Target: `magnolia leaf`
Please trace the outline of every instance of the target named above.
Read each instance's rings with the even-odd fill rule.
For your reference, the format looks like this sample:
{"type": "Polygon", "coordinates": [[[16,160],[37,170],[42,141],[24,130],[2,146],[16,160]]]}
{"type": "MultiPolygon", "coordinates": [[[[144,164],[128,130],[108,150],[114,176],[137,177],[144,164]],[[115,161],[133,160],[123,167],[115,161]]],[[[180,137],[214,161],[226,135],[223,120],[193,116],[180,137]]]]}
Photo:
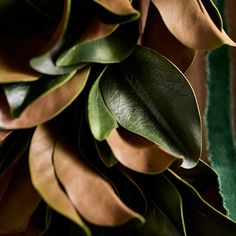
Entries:
{"type": "Polygon", "coordinates": [[[149,10],[148,16],[144,32],[142,38],[142,45],[151,48],[155,50],[166,57],[176,65],[182,72],[186,71],[193,61],[195,54],[195,50],[188,47],[184,45],[172,35],[166,26],[161,17],[159,12],[155,8],[151,3],[149,10]]]}
{"type": "Polygon", "coordinates": [[[199,112],[195,96],[188,82],[184,76],[172,63],[162,56],[152,50],[142,47],[137,47],[129,57],[118,65],[110,66],[104,73],[100,81],[100,87],[105,102],[107,106],[113,114],[119,124],[128,130],[144,137],[161,147],[161,149],[175,156],[184,157],[182,166],[187,169],[195,166],[198,161],[201,151],[201,126],[199,112]]]}
{"type": "Polygon", "coordinates": [[[16,131],[12,133],[11,134],[4,144],[0,148],[0,178],[4,175],[7,170],[13,165],[23,156],[29,145],[30,140],[32,135],[32,130],[28,131],[29,130],[24,130],[22,131],[16,131]]]}
{"type": "Polygon", "coordinates": [[[37,99],[32,103],[23,111],[19,117],[14,119],[10,115],[9,109],[6,100],[3,98],[1,98],[0,103],[0,126],[7,129],[11,129],[26,128],[35,126],[53,118],[62,111],[74,101],[83,89],[87,81],[90,71],[90,67],[88,66],[78,71],[67,83],[53,91],[45,96],[41,97],[37,99]]]}
{"type": "MultiPolygon", "coordinates": [[[[134,181],[127,176],[123,175],[116,165],[110,168],[107,168],[109,157],[105,156],[103,162],[101,161],[102,157],[99,158],[99,154],[98,147],[99,146],[100,151],[104,148],[98,145],[107,145],[105,149],[109,148],[108,144],[104,142],[98,142],[94,143],[94,140],[88,126],[86,122],[82,122],[80,130],[78,142],[79,146],[79,150],[81,155],[95,170],[111,184],[116,193],[121,199],[123,202],[136,211],[141,214],[145,213],[146,205],[146,200],[141,190],[134,181]],[[129,189],[129,194],[127,194],[127,189],[129,189]],[[106,163],[104,166],[104,162],[106,163]],[[123,187],[126,186],[126,188],[123,187]]],[[[107,155],[112,155],[109,151],[105,150],[105,151],[102,150],[102,154],[107,155]]],[[[113,158],[115,157],[111,157],[109,164],[114,163],[113,158]]]]}
{"type": "Polygon", "coordinates": [[[113,166],[118,162],[111,149],[107,143],[106,141],[102,141],[98,142],[99,141],[93,140],[95,141],[95,145],[100,158],[105,165],[105,166],[109,168],[113,166]]]}
{"type": "Polygon", "coordinates": [[[127,167],[131,169],[142,173],[151,174],[155,174],[160,173],[166,170],[172,164],[177,161],[180,165],[182,163],[182,159],[179,157],[167,152],[157,145],[150,141],[142,137],[130,132],[123,129],[117,129],[112,131],[112,132],[106,140],[110,147],[113,153],[120,163],[127,167]]]}
{"type": "Polygon", "coordinates": [[[96,11],[99,15],[103,22],[110,24],[125,23],[136,20],[139,18],[140,14],[137,10],[133,8],[131,1],[127,0],[118,0],[114,1],[104,0],[92,0],[97,3],[99,7],[96,8],[96,11]]]}
{"type": "Polygon", "coordinates": [[[10,108],[10,112],[12,117],[18,117],[24,110],[28,106],[37,99],[41,99],[54,91],[65,84],[67,82],[75,75],[76,71],[74,71],[70,73],[65,75],[55,76],[51,76],[49,77],[48,75],[42,76],[39,80],[31,82],[23,83],[16,83],[6,84],[2,86],[9,106],[10,108]]]}
{"type": "Polygon", "coordinates": [[[236,223],[218,211],[201,198],[198,192],[190,185],[170,170],[165,173],[166,177],[173,183],[180,193],[183,200],[184,213],[186,225],[186,231],[188,235],[233,235],[236,231],[236,223]]]}
{"type": "Polygon", "coordinates": [[[219,186],[218,177],[215,171],[203,161],[201,160],[200,159],[198,163],[194,168],[190,169],[186,169],[173,166],[170,169],[182,179],[188,183],[196,189],[204,200],[205,200],[215,208],[224,214],[226,214],[226,211],[223,206],[223,201],[222,197],[219,192],[219,186]]]}
{"type": "MultiPolygon", "coordinates": [[[[165,218],[169,221],[173,228],[175,228],[179,235],[187,235],[186,232],[184,218],[183,208],[183,204],[181,196],[178,191],[172,183],[163,174],[153,175],[152,176],[148,175],[140,175],[136,173],[128,171],[127,169],[124,169],[124,174],[129,175],[137,184],[141,188],[148,200],[149,199],[159,208],[163,215],[161,218],[165,218]]],[[[160,221],[159,225],[162,221],[162,219],[157,219],[160,221]]]]}
{"type": "Polygon", "coordinates": [[[94,83],[90,91],[88,99],[88,116],[89,124],[91,131],[93,135],[97,140],[101,141],[105,139],[109,136],[113,129],[117,128],[119,126],[118,125],[114,117],[105,104],[100,91],[99,84],[100,79],[106,68],[105,68],[98,78],[94,83]]]}
{"type": "Polygon", "coordinates": [[[179,41],[188,47],[196,49],[207,50],[215,48],[220,46],[223,44],[227,44],[231,46],[236,46],[236,43],[231,40],[222,28],[218,28],[221,21],[221,17],[219,13],[214,5],[213,1],[209,0],[204,5],[201,0],[172,0],[168,1],[164,0],[151,0],[156,7],[160,13],[161,17],[169,30],[179,41]],[[211,5],[210,11],[210,15],[209,15],[205,6],[208,6],[211,5]],[[211,10],[215,7],[215,11],[211,10]],[[215,16],[211,18],[212,14],[215,16]]]}
{"type": "Polygon", "coordinates": [[[47,204],[56,211],[65,216],[80,226],[84,231],[88,235],[92,235],[87,227],[83,222],[77,213],[73,205],[67,196],[58,183],[53,164],[52,158],[54,150],[54,146],[57,138],[50,128],[45,125],[39,125],[34,134],[31,144],[29,155],[29,163],[31,178],[33,185],[47,204]]]}
{"type": "Polygon", "coordinates": [[[17,172],[14,177],[7,191],[3,197],[0,203],[0,219],[1,217],[0,226],[0,234],[5,234],[10,233],[21,232],[26,230],[30,217],[38,205],[41,199],[37,192],[34,189],[31,183],[30,177],[28,169],[22,168],[18,168],[17,172]]]}
{"type": "Polygon", "coordinates": [[[80,158],[77,152],[71,144],[70,146],[65,139],[61,139],[56,144],[54,154],[53,156],[56,173],[77,211],[89,222],[97,225],[108,226],[115,226],[124,224],[134,218],[143,223],[144,219],[140,215],[129,208],[120,200],[106,180],[101,177],[80,158]]]}
{"type": "Polygon", "coordinates": [[[134,48],[138,38],[138,26],[137,22],[129,23],[118,27],[118,25],[107,25],[97,20],[88,28],[88,32],[86,36],[86,40],[81,42],[67,50],[60,56],[56,62],[57,66],[69,66],[84,63],[94,62],[97,63],[116,63],[121,61],[125,58],[131,53],[134,48]]]}
{"type": "Polygon", "coordinates": [[[57,67],[54,62],[54,58],[63,42],[63,39],[65,35],[68,24],[70,14],[71,6],[71,0],[65,0],[64,3],[64,9],[63,14],[61,18],[61,20],[56,29],[51,39],[47,45],[43,50],[40,55],[31,59],[30,62],[31,67],[37,71],[38,71],[45,74],[54,75],[65,74],[70,72],[76,69],[83,67],[83,65],[77,65],[73,67],[57,67]]]}

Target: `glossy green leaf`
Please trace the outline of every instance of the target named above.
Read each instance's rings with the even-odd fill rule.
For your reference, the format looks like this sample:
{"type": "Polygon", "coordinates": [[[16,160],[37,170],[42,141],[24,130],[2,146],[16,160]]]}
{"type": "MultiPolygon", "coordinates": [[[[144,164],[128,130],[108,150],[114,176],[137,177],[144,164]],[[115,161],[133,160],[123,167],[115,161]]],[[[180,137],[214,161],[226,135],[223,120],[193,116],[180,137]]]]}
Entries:
{"type": "Polygon", "coordinates": [[[114,155],[120,163],[127,167],[131,169],[142,173],[151,174],[155,174],[160,173],[164,171],[168,168],[174,163],[177,165],[181,165],[183,159],[179,157],[167,152],[154,143],[140,136],[123,129],[116,129],[110,134],[106,140],[110,147],[114,155]]]}
{"type": "Polygon", "coordinates": [[[56,143],[55,149],[53,157],[56,173],[60,181],[67,192],[68,196],[79,213],[84,218],[89,222],[97,225],[108,226],[115,226],[124,224],[132,219],[136,219],[142,222],[145,220],[140,215],[129,208],[120,200],[106,180],[99,175],[82,160],[79,156],[79,154],[73,146],[64,138],[56,143]]]}
{"type": "Polygon", "coordinates": [[[175,156],[183,157],[184,159],[182,166],[186,168],[190,168],[197,164],[201,151],[201,126],[199,112],[195,96],[188,82],[184,76],[172,63],[162,56],[152,50],[142,47],[137,47],[129,57],[118,65],[110,66],[104,73],[100,81],[100,88],[106,104],[115,117],[118,123],[126,129],[148,139],[175,156]]]}
{"type": "Polygon", "coordinates": [[[12,182],[0,203],[0,219],[1,217],[0,226],[0,234],[3,234],[19,232],[26,230],[29,221],[32,214],[38,205],[41,199],[37,192],[34,189],[31,183],[30,176],[27,168],[21,166],[17,171],[12,182]]]}
{"type": "Polygon", "coordinates": [[[58,76],[50,76],[50,77],[46,75],[41,77],[39,80],[31,82],[23,83],[16,83],[6,84],[2,86],[9,106],[10,108],[11,116],[14,117],[18,117],[24,110],[28,106],[37,99],[42,99],[43,96],[47,96],[50,93],[54,91],[65,84],[67,82],[75,75],[76,71],[72,71],[74,72],[64,75],[58,76]]]}
{"type": "Polygon", "coordinates": [[[32,68],[41,73],[52,75],[66,74],[76,69],[83,67],[83,65],[78,65],[71,67],[58,67],[55,65],[54,58],[63,42],[68,24],[71,8],[71,0],[65,0],[64,3],[64,8],[63,13],[61,17],[61,19],[51,39],[41,54],[40,56],[34,57],[30,60],[30,64],[32,68]]]}
{"type": "Polygon", "coordinates": [[[187,234],[195,236],[200,235],[234,235],[236,231],[236,223],[228,218],[224,215],[215,209],[205,201],[201,197],[199,193],[190,185],[175,174],[171,170],[164,174],[175,186],[178,190],[183,200],[184,214],[186,229],[187,234]]]}
{"type": "Polygon", "coordinates": [[[95,63],[116,63],[121,61],[125,58],[131,53],[134,48],[138,38],[138,22],[134,22],[122,25],[117,28],[117,26],[111,28],[111,25],[106,25],[98,21],[97,23],[91,25],[91,30],[98,32],[103,31],[100,33],[104,36],[101,38],[98,38],[90,40],[83,41],[79,44],[75,45],[66,51],[60,56],[56,62],[57,66],[69,66],[84,63],[94,62],[95,63]],[[104,31],[107,33],[104,35],[104,31]]]}
{"type": "Polygon", "coordinates": [[[18,118],[13,118],[11,117],[7,102],[4,97],[1,97],[0,102],[0,127],[9,129],[13,129],[33,127],[44,122],[51,119],[57,115],[73,102],[82,91],[87,81],[90,70],[90,66],[88,66],[78,71],[67,83],[53,91],[45,96],[40,97],[28,106],[21,114],[18,118]]]}
{"type": "Polygon", "coordinates": [[[90,91],[88,99],[88,116],[89,124],[91,131],[93,135],[97,140],[101,141],[107,138],[112,131],[114,129],[118,127],[118,125],[114,117],[105,104],[100,91],[99,84],[100,79],[102,75],[106,69],[104,69],[97,80],[94,83],[90,91]]]}
{"type": "Polygon", "coordinates": [[[0,148],[0,178],[4,175],[9,168],[13,165],[22,157],[29,146],[30,141],[32,134],[32,130],[26,130],[22,131],[15,131],[10,135],[6,141],[0,148]]]}
{"type": "Polygon", "coordinates": [[[200,1],[191,0],[187,1],[181,0],[172,0],[168,1],[164,0],[152,0],[152,1],[160,13],[167,27],[174,36],[181,42],[188,47],[196,49],[209,50],[220,46],[223,44],[227,44],[232,46],[236,46],[236,43],[232,41],[229,37],[221,27],[221,17],[214,4],[212,0],[200,1]],[[207,9],[210,11],[210,15],[208,14],[207,9]],[[203,2],[205,2],[205,7],[203,3],[203,2]]]}
{"type": "Polygon", "coordinates": [[[97,5],[96,9],[95,7],[97,13],[102,21],[109,24],[116,24],[125,23],[136,20],[139,18],[140,14],[137,10],[133,8],[131,1],[127,0],[118,0],[114,1],[104,0],[93,0],[97,5]]]}
{"type": "Polygon", "coordinates": [[[73,205],[65,193],[62,189],[58,182],[55,172],[52,159],[53,155],[54,147],[57,137],[51,129],[45,125],[40,125],[42,126],[38,126],[33,137],[31,144],[29,155],[29,163],[31,178],[33,185],[47,204],[56,211],[65,216],[80,226],[84,231],[87,235],[91,235],[89,230],[83,222],[77,213],[73,205]]]}

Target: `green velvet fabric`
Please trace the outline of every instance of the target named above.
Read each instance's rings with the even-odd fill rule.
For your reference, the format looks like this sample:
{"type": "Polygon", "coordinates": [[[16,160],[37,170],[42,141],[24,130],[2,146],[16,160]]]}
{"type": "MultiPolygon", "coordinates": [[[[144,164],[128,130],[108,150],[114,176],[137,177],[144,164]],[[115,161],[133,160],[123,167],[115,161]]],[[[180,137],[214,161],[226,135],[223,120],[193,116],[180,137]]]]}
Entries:
{"type": "MultiPolygon", "coordinates": [[[[228,46],[224,46],[209,53],[208,52],[207,61],[208,68],[207,95],[207,106],[205,116],[207,135],[208,153],[212,166],[216,171],[218,173],[221,193],[224,199],[225,206],[229,213],[229,216],[236,221],[236,151],[234,139],[232,112],[232,106],[231,75],[229,47],[228,46]]],[[[226,24],[224,14],[224,0],[218,0],[217,5],[221,13],[225,26],[226,24]]]]}

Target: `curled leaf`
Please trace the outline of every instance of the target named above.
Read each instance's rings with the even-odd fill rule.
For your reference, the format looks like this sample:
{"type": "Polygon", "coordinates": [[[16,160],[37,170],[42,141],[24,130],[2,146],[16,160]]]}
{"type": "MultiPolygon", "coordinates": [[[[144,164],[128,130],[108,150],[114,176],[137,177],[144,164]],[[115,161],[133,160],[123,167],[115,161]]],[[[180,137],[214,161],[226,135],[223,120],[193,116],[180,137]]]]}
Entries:
{"type": "Polygon", "coordinates": [[[118,125],[115,119],[112,114],[107,107],[103,99],[99,86],[99,82],[102,75],[106,69],[106,67],[94,83],[90,91],[88,99],[88,118],[91,131],[93,135],[97,140],[101,141],[107,138],[112,131],[114,129],[118,127],[118,125]]]}
{"type": "Polygon", "coordinates": [[[101,8],[97,7],[97,9],[96,9],[99,15],[103,22],[110,24],[123,23],[127,23],[127,22],[135,20],[139,18],[140,14],[137,10],[133,8],[131,1],[127,0],[118,0],[114,1],[104,0],[92,0],[101,8]]]}
{"type": "Polygon", "coordinates": [[[95,19],[89,27],[83,39],[83,41],[79,41],[79,43],[75,45],[71,48],[67,50],[58,58],[56,62],[57,66],[67,66],[76,65],[82,63],[88,63],[92,62],[99,63],[115,63],[119,62],[128,56],[134,48],[138,37],[138,27],[137,22],[135,22],[119,26],[117,25],[107,25],[96,19],[95,19]]]}
{"type": "Polygon", "coordinates": [[[186,71],[193,61],[195,54],[195,50],[184,45],[172,34],[170,32],[163,21],[159,13],[151,3],[149,10],[147,21],[145,27],[142,37],[142,45],[151,48],[155,50],[159,53],[166,57],[176,65],[182,72],[186,71]]]}
{"type": "Polygon", "coordinates": [[[151,174],[155,174],[160,173],[164,171],[171,165],[176,161],[180,164],[182,163],[182,159],[179,157],[167,152],[157,145],[150,141],[145,139],[142,137],[125,130],[121,129],[113,130],[106,140],[110,146],[111,149],[115,156],[118,160],[120,162],[127,167],[134,170],[142,173],[151,174]]]}
{"type": "Polygon", "coordinates": [[[63,110],[74,101],[74,100],[80,93],[83,89],[85,85],[89,75],[90,71],[90,67],[88,66],[78,71],[67,83],[53,91],[45,96],[40,97],[32,103],[24,110],[19,117],[15,119],[11,117],[8,105],[5,99],[2,97],[0,101],[0,127],[8,129],[15,129],[32,127],[42,123],[54,117],[63,110]]]}
{"type": "Polygon", "coordinates": [[[74,71],[70,73],[65,75],[53,76],[55,77],[51,76],[50,77],[46,75],[41,77],[39,80],[25,83],[12,83],[3,85],[3,90],[10,108],[10,112],[13,118],[14,117],[18,117],[24,110],[28,106],[37,99],[41,99],[45,96],[62,86],[67,82],[75,75],[76,71],[74,71]]]}
{"type": "Polygon", "coordinates": [[[164,0],[152,0],[153,3],[159,11],[162,17],[165,24],[172,34],[181,42],[188,47],[196,49],[209,50],[220,46],[223,44],[227,44],[231,46],[236,46],[236,43],[232,41],[221,27],[220,22],[222,21],[221,17],[214,4],[213,1],[209,0],[204,1],[198,0],[172,0],[168,1],[164,0]],[[210,7],[210,16],[206,8],[206,7],[210,7]],[[204,6],[203,2],[206,2],[204,6]]]}
{"type": "Polygon", "coordinates": [[[29,155],[29,163],[31,178],[33,185],[47,204],[55,210],[61,214],[67,217],[81,227],[87,235],[91,235],[89,230],[83,222],[77,213],[73,205],[65,193],[61,188],[58,182],[56,177],[52,159],[55,144],[57,137],[46,125],[40,125],[36,130],[32,140],[29,155]]]}
{"type": "Polygon", "coordinates": [[[143,223],[144,219],[140,215],[129,208],[120,200],[106,180],[101,177],[82,160],[72,145],[69,145],[65,139],[60,139],[56,145],[54,155],[54,163],[56,172],[58,177],[78,212],[89,222],[97,225],[108,226],[116,226],[121,225],[133,219],[137,219],[143,223]]]}
{"type": "Polygon", "coordinates": [[[64,8],[62,16],[60,21],[51,39],[47,45],[43,50],[39,56],[31,58],[30,63],[31,67],[37,71],[41,73],[52,75],[66,74],[76,69],[78,69],[83,66],[78,65],[74,67],[58,67],[55,65],[54,58],[63,42],[63,39],[65,35],[68,24],[70,14],[71,6],[71,0],[65,0],[64,3],[64,8]]]}

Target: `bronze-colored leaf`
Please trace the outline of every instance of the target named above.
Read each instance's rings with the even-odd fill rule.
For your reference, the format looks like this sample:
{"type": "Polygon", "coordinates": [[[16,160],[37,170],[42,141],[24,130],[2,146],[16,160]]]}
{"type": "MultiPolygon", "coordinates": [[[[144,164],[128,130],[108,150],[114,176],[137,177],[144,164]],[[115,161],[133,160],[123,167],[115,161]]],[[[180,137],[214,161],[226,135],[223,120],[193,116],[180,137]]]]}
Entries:
{"type": "Polygon", "coordinates": [[[30,217],[38,205],[41,199],[37,192],[34,189],[31,183],[29,172],[27,168],[19,167],[7,191],[3,197],[0,203],[0,234],[17,232],[21,232],[26,230],[30,217]]]}
{"type": "Polygon", "coordinates": [[[116,158],[125,166],[136,171],[149,174],[155,174],[160,173],[164,171],[171,165],[177,161],[180,166],[183,160],[178,156],[173,154],[166,151],[161,147],[150,141],[142,137],[130,132],[123,129],[114,129],[110,135],[107,139],[107,141],[116,158]]]}
{"type": "MultiPolygon", "coordinates": [[[[181,42],[188,47],[196,49],[209,50],[220,46],[223,44],[227,44],[232,46],[236,46],[236,43],[231,40],[228,36],[223,29],[218,28],[218,23],[215,24],[210,16],[207,11],[201,0],[168,0],[170,1],[162,0],[151,0],[159,11],[162,18],[167,27],[174,36],[181,42]]],[[[219,19],[214,22],[218,22],[222,20],[212,1],[208,0],[208,4],[211,4],[212,8],[215,8],[214,16],[219,19]]]]}
{"type": "Polygon", "coordinates": [[[40,97],[33,102],[24,110],[19,117],[14,119],[10,115],[9,108],[6,99],[3,97],[1,97],[0,102],[0,126],[7,129],[11,129],[26,128],[35,126],[55,117],[59,113],[72,103],[74,99],[78,96],[83,89],[87,81],[90,70],[90,65],[77,72],[75,76],[62,86],[44,96],[40,97]]]}
{"type": "Polygon", "coordinates": [[[127,0],[118,0],[114,1],[106,0],[92,0],[103,7],[107,9],[113,13],[119,15],[127,15],[137,13],[137,12],[133,7],[131,3],[131,1],[127,0]]]}
{"type": "Polygon", "coordinates": [[[12,132],[11,130],[0,130],[0,147],[4,141],[5,143],[5,141],[9,136],[12,132]]]}
{"type": "Polygon", "coordinates": [[[52,208],[61,214],[67,217],[71,220],[77,224],[90,236],[90,232],[77,213],[73,205],[65,193],[61,188],[57,180],[53,164],[52,159],[56,137],[54,133],[50,130],[48,126],[44,125],[40,125],[36,130],[32,140],[30,149],[29,158],[29,164],[30,168],[31,178],[33,185],[47,204],[52,208]]]}
{"type": "Polygon", "coordinates": [[[194,58],[195,54],[195,50],[188,47],[181,43],[169,30],[163,21],[160,14],[151,3],[149,10],[148,16],[145,28],[142,39],[142,45],[146,46],[155,50],[166,57],[171,61],[183,72],[185,72],[191,64],[194,58]]]}
{"type": "Polygon", "coordinates": [[[68,144],[68,140],[62,139],[56,143],[54,154],[54,163],[56,172],[58,177],[78,212],[89,222],[97,225],[106,226],[116,226],[124,224],[134,218],[137,219],[143,223],[144,221],[143,217],[126,206],[118,197],[108,182],[98,174],[83,161],[74,147],[68,144]]]}

